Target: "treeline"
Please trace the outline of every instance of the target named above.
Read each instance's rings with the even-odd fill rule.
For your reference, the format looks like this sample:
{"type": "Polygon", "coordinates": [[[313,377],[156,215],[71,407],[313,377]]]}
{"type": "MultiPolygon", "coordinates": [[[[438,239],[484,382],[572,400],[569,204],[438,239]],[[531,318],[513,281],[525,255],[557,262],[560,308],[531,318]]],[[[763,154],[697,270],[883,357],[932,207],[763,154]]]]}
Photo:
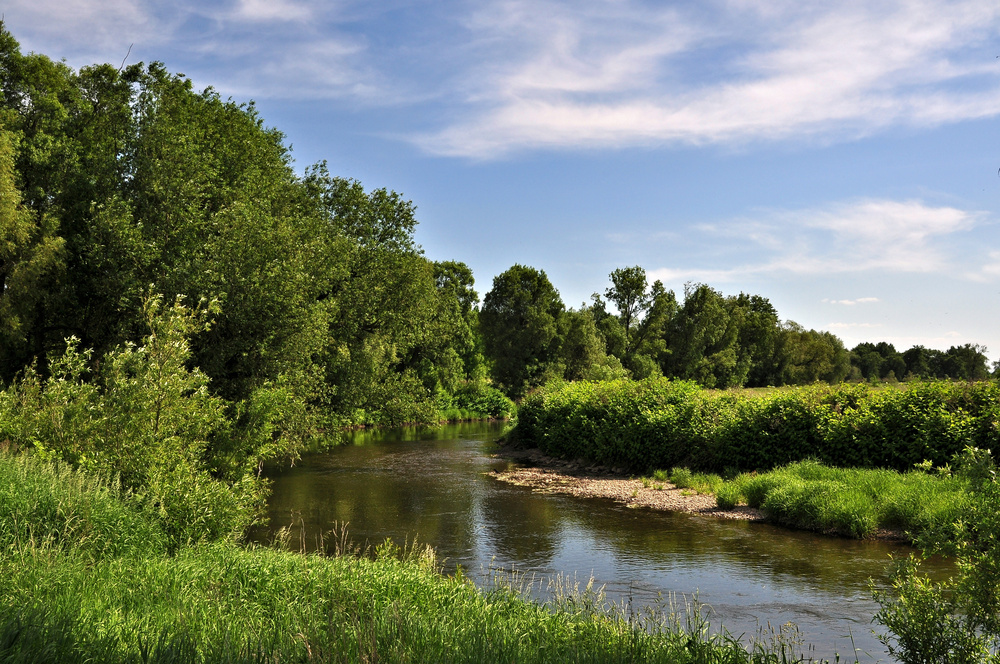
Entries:
{"type": "Polygon", "coordinates": [[[500,416],[511,406],[489,388],[475,320],[478,297],[470,269],[461,262],[428,260],[414,240],[415,207],[397,193],[384,189],[366,191],[359,182],[331,175],[322,163],[297,176],[281,133],[265,126],[252,104],[236,104],[210,89],[197,93],[185,76],[169,73],[161,64],[72,68],[38,54],[23,54],[10,32],[0,29],[0,379],[7,385],[31,365],[43,378],[51,375],[50,358],[61,356],[69,337],[91,352],[94,369],[104,355],[125,343],[139,343],[149,331],[143,305],[154,296],[171,303],[180,296],[190,308],[213,302],[207,325],[192,334],[190,364],[206,373],[212,393],[233,405],[250,401],[258,390],[282,389],[293,402],[309,405],[326,426],[433,421],[450,409],[489,407],[500,416]]]}
{"type": "Polygon", "coordinates": [[[650,284],[643,267],[618,268],[609,275],[611,286],[578,309],[567,309],[544,271],[516,264],[495,279],[492,290],[485,296],[479,322],[487,357],[491,360],[494,381],[515,397],[554,378],[604,380],[625,377],[636,379],[661,376],[690,380],[709,388],[758,387],[869,380],[886,381],[920,378],[988,379],[986,348],[969,344],[942,352],[918,346],[899,354],[890,343],[863,343],[849,351],[833,333],[806,329],[792,321],[782,321],[768,298],[743,293],[727,296],[706,284],[686,283],[682,302],[658,280],[650,284]]]}
{"type": "Polygon", "coordinates": [[[972,344],[950,347],[946,352],[917,345],[901,353],[892,344],[885,342],[874,343],[864,342],[851,349],[852,376],[871,381],[884,381],[934,378],[964,380],[984,380],[991,376],[985,347],[972,344]]]}
{"type": "Polygon", "coordinates": [[[318,427],[433,421],[449,416],[510,414],[514,398],[549,380],[675,377],[718,388],[938,376],[977,378],[987,374],[983,348],[967,346],[942,353],[919,348],[900,354],[882,344],[849,352],[835,335],[781,320],[768,299],[758,295],[725,295],[705,284],[687,284],[681,299],[637,266],[613,271],[610,288],[579,309],[567,309],[544,272],[517,264],[495,279],[481,306],[471,270],[460,261],[429,261],[413,238],[417,221],[413,204],[388,189],[365,190],[359,182],[330,174],[322,162],[296,174],[281,132],[265,126],[252,104],[240,105],[210,90],[195,92],[189,80],[156,63],[118,68],[105,64],[74,70],[43,55],[22,53],[15,38],[0,26],[0,381],[10,386],[30,366],[43,381],[52,375],[50,361],[63,355],[68,337],[89,354],[93,381],[105,356],[125,344],[140,344],[150,330],[146,307],[154,298],[206,311],[204,324],[191,328],[189,369],[198,367],[208,379],[208,389],[234,412],[248,412],[261,395],[280,393],[273,421],[307,418],[318,427]]]}

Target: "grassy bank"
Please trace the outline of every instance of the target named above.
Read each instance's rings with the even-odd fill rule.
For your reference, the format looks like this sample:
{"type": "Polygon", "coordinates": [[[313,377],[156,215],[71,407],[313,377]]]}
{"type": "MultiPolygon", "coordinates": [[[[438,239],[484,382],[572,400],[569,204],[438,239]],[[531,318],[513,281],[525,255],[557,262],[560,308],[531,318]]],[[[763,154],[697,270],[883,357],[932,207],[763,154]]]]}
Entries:
{"type": "Polygon", "coordinates": [[[715,494],[719,506],[727,510],[742,504],[762,510],[770,521],[783,525],[858,538],[874,537],[879,531],[892,531],[907,534],[908,539],[918,539],[923,535],[944,530],[959,519],[968,501],[968,480],[949,471],[930,473],[917,470],[904,473],[879,469],[849,469],[833,468],[811,460],[791,464],[769,472],[743,473],[728,481],[716,475],[693,473],[688,469],[675,468],[669,473],[661,471],[654,475],[654,481],[669,480],[679,487],[715,494]]]}
{"type": "Polygon", "coordinates": [[[832,466],[886,468],[905,471],[926,460],[941,466],[969,445],[990,450],[1000,444],[1000,387],[996,382],[958,383],[943,381],[913,383],[898,387],[874,387],[867,385],[814,386],[759,392],[733,391],[707,391],[690,382],[655,379],[640,381],[556,383],[525,397],[518,411],[518,424],[511,438],[523,444],[537,446],[547,454],[565,458],[581,458],[633,471],[646,472],[659,468],[684,467],[723,474],[770,469],[812,457],[832,466]]]}
{"type": "Polygon", "coordinates": [[[0,657],[0,662],[511,662],[777,662],[795,659],[779,648],[743,647],[727,636],[711,636],[685,615],[635,615],[605,607],[594,595],[565,593],[546,605],[530,602],[502,580],[483,591],[463,579],[442,577],[428,548],[403,552],[388,543],[371,555],[307,556],[269,548],[247,548],[224,542],[182,546],[172,554],[155,514],[107,481],[25,457],[0,454],[0,657]]]}

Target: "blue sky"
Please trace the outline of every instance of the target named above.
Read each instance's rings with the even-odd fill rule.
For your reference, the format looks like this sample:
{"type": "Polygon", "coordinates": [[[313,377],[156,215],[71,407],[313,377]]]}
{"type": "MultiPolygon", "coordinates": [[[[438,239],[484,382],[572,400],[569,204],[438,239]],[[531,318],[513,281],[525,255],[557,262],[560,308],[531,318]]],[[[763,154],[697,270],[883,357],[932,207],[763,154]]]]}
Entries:
{"type": "Polygon", "coordinates": [[[481,296],[494,276],[516,262],[544,269],[570,307],[607,288],[610,270],[639,264],[680,294],[686,281],[705,282],[727,294],[747,292],[768,296],[783,319],[836,333],[850,347],[861,341],[891,340],[901,351],[915,344],[941,348],[963,343],[984,344],[994,360],[1000,355],[1000,4],[986,0],[810,3],[798,0],[708,0],[670,3],[615,0],[266,1],[7,0],[3,19],[26,51],[38,51],[77,67],[93,62],[158,61],[239,101],[254,99],[267,123],[285,132],[300,168],[325,158],[334,173],[399,191],[419,208],[417,239],[432,260],[462,260],[473,268],[481,296]]]}

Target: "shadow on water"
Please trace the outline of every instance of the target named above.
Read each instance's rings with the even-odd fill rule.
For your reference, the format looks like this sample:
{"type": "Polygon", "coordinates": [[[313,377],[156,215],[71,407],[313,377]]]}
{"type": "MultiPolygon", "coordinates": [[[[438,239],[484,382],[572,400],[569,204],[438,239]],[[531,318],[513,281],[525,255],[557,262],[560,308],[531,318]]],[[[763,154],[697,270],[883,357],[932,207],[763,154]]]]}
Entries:
{"type": "MultiPolygon", "coordinates": [[[[305,456],[294,468],[270,468],[273,492],[269,505],[270,526],[253,533],[256,540],[269,541],[278,527],[293,526],[293,541],[314,549],[322,534],[345,522],[355,543],[376,545],[388,538],[399,544],[417,539],[433,546],[450,574],[460,565],[474,580],[483,581],[496,569],[536,578],[535,595],[545,599],[545,580],[561,574],[584,585],[591,576],[612,600],[648,606],[673,595],[691,597],[711,607],[713,625],[721,623],[734,634],[756,634],[760,627],[798,624],[806,642],[816,646],[807,655],[832,659],[836,653],[853,661],[851,636],[861,661],[889,658],[871,631],[870,619],[877,608],[868,595],[868,578],[884,584],[889,555],[906,556],[911,549],[898,544],[830,538],[756,523],[629,509],[609,501],[538,494],[494,479],[491,470],[505,468],[508,462],[489,456],[502,426],[478,422],[445,427],[346,434],[342,446],[305,456]]],[[[947,565],[938,562],[931,574],[947,575],[947,565]]]]}

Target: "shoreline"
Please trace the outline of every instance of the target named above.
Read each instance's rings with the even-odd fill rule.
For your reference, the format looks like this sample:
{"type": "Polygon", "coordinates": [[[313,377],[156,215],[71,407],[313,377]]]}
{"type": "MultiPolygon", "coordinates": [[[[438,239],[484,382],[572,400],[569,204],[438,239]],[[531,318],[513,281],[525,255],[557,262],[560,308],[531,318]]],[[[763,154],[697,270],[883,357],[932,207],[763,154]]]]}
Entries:
{"type": "MultiPolygon", "coordinates": [[[[527,487],[536,492],[569,495],[574,497],[607,499],[630,508],[680,512],[722,519],[752,521],[787,527],[768,519],[762,510],[741,505],[729,510],[717,507],[714,494],[698,494],[688,489],[681,489],[668,482],[643,480],[620,469],[604,467],[584,460],[567,460],[549,457],[536,448],[526,449],[503,445],[492,456],[507,460],[516,465],[505,470],[495,470],[491,473],[497,480],[513,485],[527,487]]],[[[891,541],[910,542],[903,531],[880,529],[872,539],[891,541]]],[[[843,537],[842,533],[813,531],[828,536],[843,537]]]]}
{"type": "Polygon", "coordinates": [[[608,499],[631,508],[640,508],[696,514],[731,520],[766,521],[764,513],[758,509],[742,505],[728,511],[717,507],[714,495],[697,494],[689,489],[681,489],[668,482],[650,481],[646,487],[642,480],[619,469],[603,467],[583,460],[568,461],[547,456],[536,448],[525,449],[502,446],[493,456],[514,462],[518,466],[502,471],[493,470],[493,477],[508,484],[528,487],[540,493],[555,493],[585,498],[599,498],[608,499]]]}

